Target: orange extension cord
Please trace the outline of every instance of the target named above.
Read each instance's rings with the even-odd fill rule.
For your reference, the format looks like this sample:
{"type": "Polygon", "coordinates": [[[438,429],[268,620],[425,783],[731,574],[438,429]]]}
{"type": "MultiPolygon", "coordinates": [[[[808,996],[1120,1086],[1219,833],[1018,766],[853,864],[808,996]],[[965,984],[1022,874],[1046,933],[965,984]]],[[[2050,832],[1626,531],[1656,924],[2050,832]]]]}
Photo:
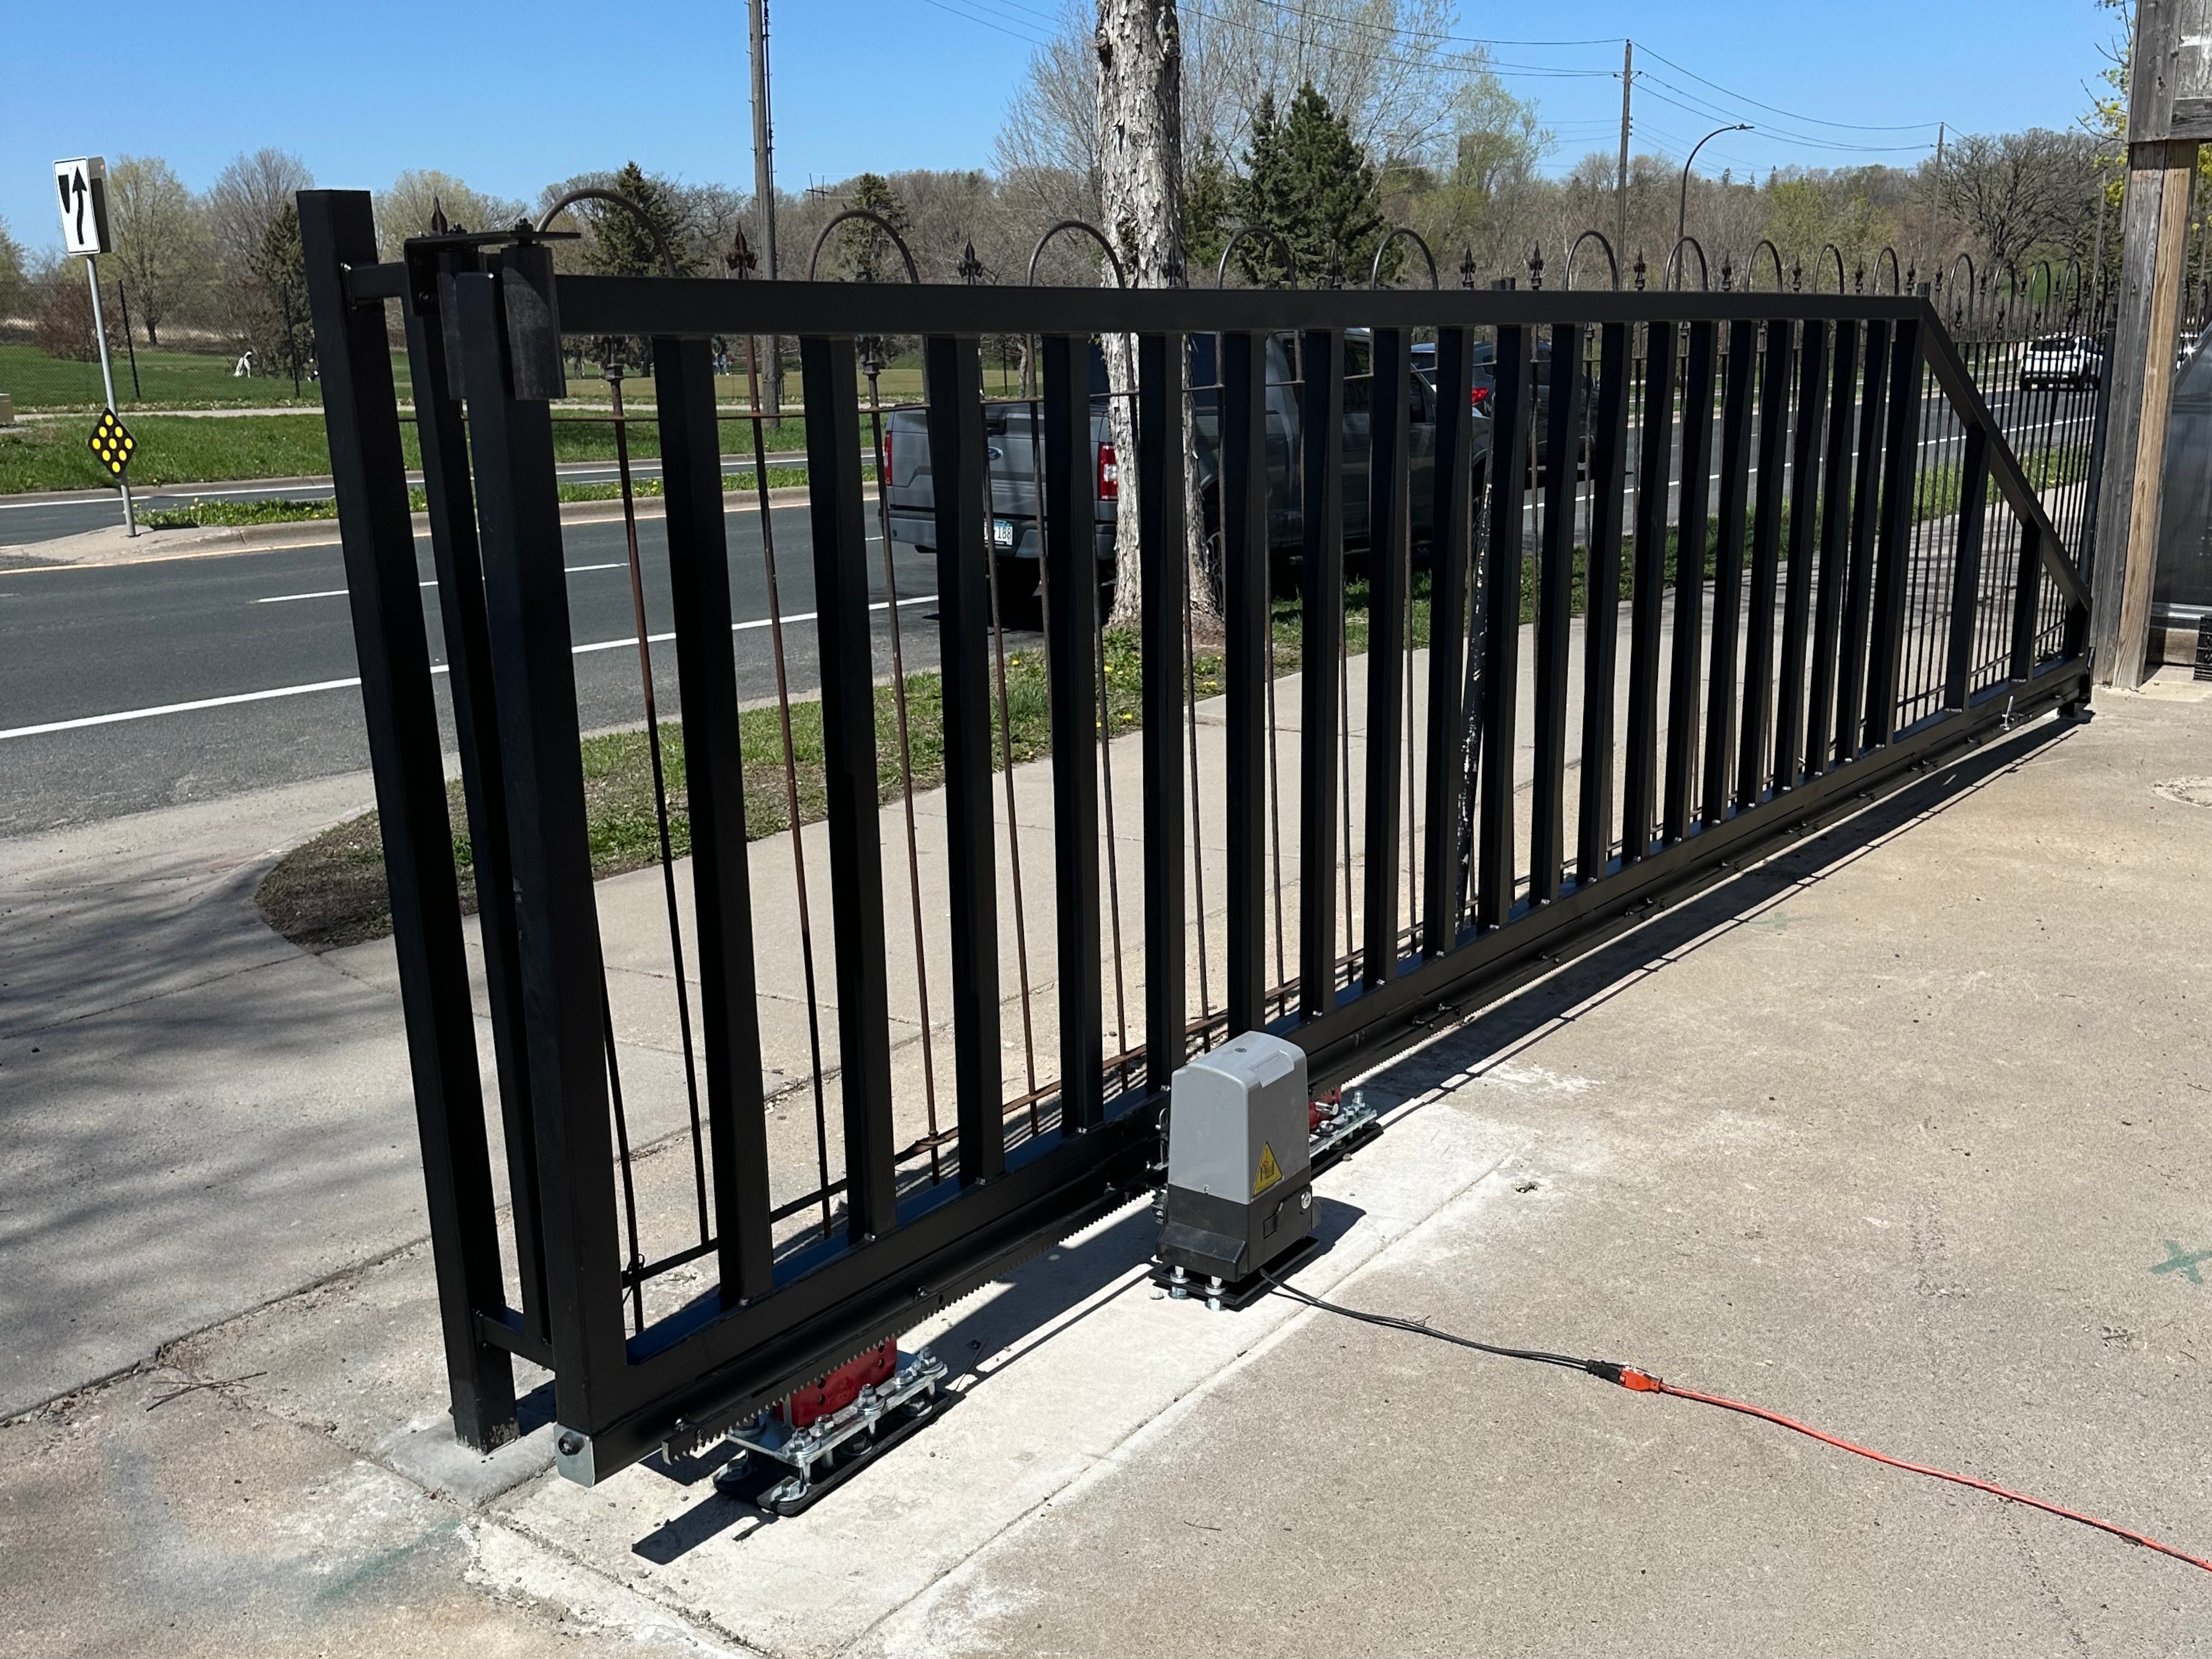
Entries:
{"type": "Polygon", "coordinates": [[[2092,1528],[2211,1573],[2212,1562],[2124,1527],[1973,1477],[1893,1456],[1834,1436],[1784,1415],[1755,1405],[1676,1386],[1648,1371],[1617,1362],[1584,1358],[1485,1343],[1441,1330],[1423,1322],[1360,1310],[1330,1303],[1282,1284],[1262,1270],[1262,1276],[1279,1293],[1313,1308],[1364,1322],[1425,1336],[1490,1354],[1582,1370],[1632,1391],[1662,1395],[1735,1413],[1783,1427],[1826,1444],[1889,1467],[1958,1485],[2092,1528]]]}

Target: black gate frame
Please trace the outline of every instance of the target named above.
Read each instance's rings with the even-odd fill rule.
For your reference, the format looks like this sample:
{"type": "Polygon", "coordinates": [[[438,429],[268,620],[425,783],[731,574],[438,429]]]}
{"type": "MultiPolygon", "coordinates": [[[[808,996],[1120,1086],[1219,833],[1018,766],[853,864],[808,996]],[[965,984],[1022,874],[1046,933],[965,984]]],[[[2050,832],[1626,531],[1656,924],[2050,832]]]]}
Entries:
{"type": "MultiPolygon", "coordinates": [[[[1188,1029],[1182,852],[1183,337],[1221,335],[1233,1030],[1267,1024],[1307,1048],[1317,1090],[1377,1063],[1422,1036],[1439,1009],[1478,1003],[1548,969],[2008,722],[2086,707],[2087,592],[2058,535],[1925,299],[1781,294],[978,289],[556,276],[544,240],[526,233],[417,239],[382,263],[366,192],[303,191],[299,201],[356,644],[381,817],[451,1381],[459,1437],[484,1449],[515,1434],[514,1355],[552,1370],[559,1468],[594,1482],[662,1447],[701,1443],[1148,1188],[1165,1090],[1157,1080],[1109,1097],[1099,1011],[1097,700],[1087,344],[1097,333],[1137,336],[1144,605],[1145,1052],[1180,1064],[1188,1029]],[[1259,787],[1268,585],[1263,341],[1302,335],[1307,410],[1306,613],[1310,660],[1341,640],[1336,414],[1346,330],[1374,329],[1375,408],[1403,411],[1412,329],[1437,330],[1438,456],[1463,462],[1470,446],[1474,329],[1495,327],[1487,614],[1475,857],[1462,865],[1462,643],[1442,629],[1430,678],[1425,926],[1410,950],[1391,890],[1368,893],[1359,973],[1340,984],[1330,900],[1308,883],[1292,1011],[1267,1020],[1259,787]],[[560,386],[561,335],[643,336],[653,341],[696,884],[719,1291],[630,1336],[611,1172],[603,991],[547,397],[560,386]],[[799,340],[805,384],[849,1186],[845,1236],[774,1261],[711,339],[744,334],[799,340]],[[855,337],[922,337],[937,503],[951,830],[957,1176],[901,1196],[895,1186],[855,337]],[[1061,1130],[1009,1151],[1001,1124],[987,660],[990,530],[978,338],[1041,336],[1061,1019],[1061,1130]],[[1671,596],[1678,626],[1702,627],[1704,586],[1643,564],[1667,534],[1665,473],[1623,524],[1632,326],[1655,329],[1644,395],[1667,402],[1680,375],[1719,411],[1718,515],[1771,592],[1784,551],[1781,456],[1748,489],[1751,409],[1788,400],[1790,353],[1769,353],[1765,385],[1733,368],[1717,388],[1717,330],[1740,347],[1762,323],[1835,323],[1840,403],[1863,361],[1870,441],[1856,491],[1808,489],[1789,517],[1781,707],[1681,652],[1662,684],[1652,623],[1671,596]],[[1534,344],[1588,340],[1608,370],[1591,413],[1591,537],[1583,755],[1627,751],[1619,815],[1644,825],[1613,857],[1609,763],[1583,769],[1581,845],[1564,844],[1569,611],[1547,599],[1537,618],[1536,811],[1525,894],[1517,886],[1513,814],[1520,550],[1534,344]],[[521,1305],[508,1305],[390,347],[387,307],[404,318],[482,916],[521,1305]],[[1923,365],[1966,429],[1953,606],[1938,712],[1897,725],[1923,365]],[[1977,690],[1974,631],[1988,506],[1985,475],[2021,528],[2008,675],[1977,690]],[[1702,776],[1653,737],[1661,696],[1672,729],[1708,732],[1702,776]],[[1620,614],[1630,611],[1627,732],[1613,732],[1620,614]],[[1815,544],[1849,581],[1810,591],[1815,544]],[[2063,613],[2054,653],[2042,649],[2048,594],[2063,613]],[[1619,606],[1623,556],[1635,544],[1633,607],[1619,606]],[[1474,925],[1449,925],[1471,866],[1474,925]],[[1808,647],[1819,673],[1811,708],[1797,706],[1808,647]]],[[[1403,415],[1374,434],[1374,687],[1366,835],[1394,858],[1402,796],[1403,415]]],[[[1333,799],[1338,711],[1326,685],[1308,696],[1307,803],[1333,799]]],[[[1711,428],[1685,427],[1682,538],[1703,539],[1711,428]]],[[[1478,508],[1465,464],[1437,465],[1433,523],[1464,539],[1478,508]]],[[[1536,552],[1545,595],[1565,595],[1572,514],[1536,552]]],[[[1578,425],[1579,377],[1553,377],[1554,431],[1578,425]]],[[[1302,857],[1334,860],[1329,810],[1314,813],[1302,857]]],[[[1826,371],[1825,328],[1798,370],[1815,397],[1826,371]]],[[[1730,607],[1741,565],[1724,560],[1714,612],[1730,607]]]]}

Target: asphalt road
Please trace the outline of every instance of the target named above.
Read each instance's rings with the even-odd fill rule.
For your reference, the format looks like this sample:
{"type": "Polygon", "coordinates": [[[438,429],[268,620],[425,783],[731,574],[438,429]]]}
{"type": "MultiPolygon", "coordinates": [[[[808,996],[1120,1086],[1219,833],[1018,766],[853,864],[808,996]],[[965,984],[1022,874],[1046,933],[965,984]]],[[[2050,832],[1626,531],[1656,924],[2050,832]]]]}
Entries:
{"type": "MultiPolygon", "coordinates": [[[[106,567],[0,572],[0,835],[21,834],[362,769],[368,760],[341,555],[336,544],[106,567]]],[[[585,731],[634,724],[644,718],[622,524],[617,521],[563,527],[580,714],[585,731]]],[[[729,515],[737,687],[745,700],[775,696],[775,670],[757,520],[729,515]]],[[[812,692],[818,682],[807,507],[777,508],[774,518],[788,673],[793,691],[812,692]]],[[[904,657],[909,670],[938,662],[933,560],[902,546],[895,562],[904,657]]],[[[672,627],[661,522],[640,523],[649,633],[664,635],[672,627]]],[[[652,655],[663,717],[679,709],[673,641],[656,639],[652,655]]],[[[889,605],[878,554],[873,583],[879,671],[889,672],[889,605]]],[[[445,660],[436,605],[426,602],[434,662],[445,660]]],[[[437,681],[448,750],[453,741],[443,675],[437,681]]],[[[416,547],[422,580],[434,579],[427,539],[416,547]]]]}
{"type": "MultiPolygon", "coordinates": [[[[120,497],[113,489],[29,494],[0,501],[0,546],[25,545],[116,525],[121,521],[120,497]]],[[[174,485],[134,491],[134,503],[141,512],[190,506],[194,501],[322,500],[332,493],[330,477],[318,477],[174,485]]],[[[562,483],[611,484],[618,478],[615,462],[564,463],[556,469],[562,483]]],[[[641,480],[659,477],[659,463],[655,459],[633,461],[633,477],[641,480]]],[[[770,452],[769,465],[804,465],[803,452],[770,452]]],[[[750,453],[724,456],[725,471],[751,468],[752,458],[750,453]]],[[[422,483],[419,471],[408,474],[410,485],[422,483]]]]}

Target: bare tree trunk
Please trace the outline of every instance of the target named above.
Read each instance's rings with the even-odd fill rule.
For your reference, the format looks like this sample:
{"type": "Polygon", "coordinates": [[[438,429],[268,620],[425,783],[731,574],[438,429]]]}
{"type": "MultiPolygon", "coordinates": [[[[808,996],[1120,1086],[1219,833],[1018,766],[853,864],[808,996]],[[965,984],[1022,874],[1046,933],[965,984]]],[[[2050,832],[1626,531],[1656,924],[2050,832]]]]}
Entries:
{"type": "MultiPolygon", "coordinates": [[[[1103,217],[1133,286],[1178,288],[1185,282],[1182,228],[1183,208],[1181,37],[1174,0],[1099,0],[1097,33],[1097,120],[1103,217]]],[[[1117,335],[1103,342],[1110,386],[1109,433],[1120,462],[1115,546],[1116,591],[1109,625],[1133,628],[1139,620],[1142,587],[1138,551],[1138,501],[1132,394],[1136,387],[1135,342],[1117,335]]],[[[1193,441],[1194,431],[1187,404],[1183,435],[1190,604],[1209,624],[1200,631],[1216,633],[1193,441]]]]}

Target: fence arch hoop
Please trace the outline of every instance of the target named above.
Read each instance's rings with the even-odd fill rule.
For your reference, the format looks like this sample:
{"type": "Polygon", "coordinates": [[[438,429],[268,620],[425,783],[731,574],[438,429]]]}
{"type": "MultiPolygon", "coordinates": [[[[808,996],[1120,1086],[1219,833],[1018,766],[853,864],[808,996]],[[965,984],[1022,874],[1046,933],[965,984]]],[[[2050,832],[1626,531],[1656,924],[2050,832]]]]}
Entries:
{"type": "Polygon", "coordinates": [[[1440,289],[1438,270],[1432,252],[1422,236],[1410,227],[1400,226],[1392,228],[1379,245],[1370,264],[1370,289],[1379,289],[1382,264],[1389,248],[1401,237],[1409,240],[1419,248],[1428,265],[1431,292],[1440,289]]]}
{"type": "Polygon", "coordinates": [[[1836,244],[1830,242],[1823,245],[1815,258],[1814,286],[1814,293],[1820,293],[1820,263],[1823,258],[1832,259],[1838,284],[1837,293],[1840,295],[1848,291],[1848,283],[1842,253],[1836,244]]]}
{"type": "Polygon", "coordinates": [[[1271,243],[1275,252],[1280,256],[1285,267],[1289,286],[1296,288],[1296,263],[1290,246],[1280,234],[1265,227],[1248,225],[1233,233],[1222,252],[1217,265],[1216,289],[1224,289],[1226,274],[1231,257],[1248,238],[1263,239],[1271,243]]]}
{"type": "Polygon", "coordinates": [[[1064,231],[1079,231],[1091,237],[1100,247],[1115,275],[1117,289],[1126,289],[1127,285],[1126,273],[1109,240],[1102,231],[1087,222],[1071,218],[1056,222],[1045,231],[1033,248],[1025,278],[1026,285],[1035,286],[1038,263],[1046,246],[1054,236],[1064,231]]]}
{"type": "Polygon", "coordinates": [[[586,200],[607,203],[626,210],[645,228],[663,262],[665,276],[672,278],[679,276],[673,255],[660,229],[638,203],[611,190],[597,187],[586,187],[570,191],[542,213],[537,228],[541,234],[547,231],[556,216],[572,205],[586,200]]]}
{"type": "Polygon", "coordinates": [[[1893,296],[1901,296],[1903,286],[1899,258],[1893,246],[1885,245],[1875,260],[1875,278],[1878,293],[1883,260],[1887,260],[1892,284],[1889,293],[1893,296]]]}
{"type": "Polygon", "coordinates": [[[1620,267],[1616,253],[1607,237],[1593,228],[1581,233],[1571,246],[1562,276],[1563,290],[1571,292],[1577,254],[1585,242],[1595,240],[1607,258],[1613,288],[1618,289],[1620,279],[1620,267]]]}
{"type": "Polygon", "coordinates": [[[880,215],[870,210],[854,208],[842,211],[827,223],[818,235],[810,257],[808,280],[817,280],[819,257],[832,232],[847,222],[861,221],[871,222],[888,235],[900,253],[911,284],[920,285],[918,270],[911,252],[896,228],[880,215]]]}
{"type": "Polygon", "coordinates": [[[1677,241],[1669,253],[1662,276],[1662,290],[1682,291],[1686,286],[1680,280],[1684,269],[1680,260],[1685,247],[1696,252],[1700,266],[1700,291],[1710,291],[1710,269],[1705,251],[1696,237],[1685,235],[1677,241]]]}
{"type": "Polygon", "coordinates": [[[1747,264],[1745,277],[1747,293],[1753,291],[1759,257],[1762,250],[1768,255],[1773,270],[1775,292],[1784,291],[1785,284],[1778,249],[1770,239],[1762,237],[1753,248],[1747,264]]]}

